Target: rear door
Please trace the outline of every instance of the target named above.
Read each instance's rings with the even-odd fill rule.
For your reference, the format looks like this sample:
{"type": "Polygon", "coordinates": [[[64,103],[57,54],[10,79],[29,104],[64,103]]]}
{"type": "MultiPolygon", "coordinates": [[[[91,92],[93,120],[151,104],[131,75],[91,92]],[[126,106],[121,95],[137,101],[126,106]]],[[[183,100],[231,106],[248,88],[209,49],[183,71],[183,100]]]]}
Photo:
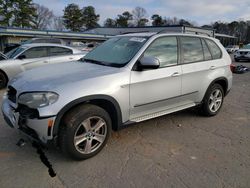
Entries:
{"type": "Polygon", "coordinates": [[[63,62],[72,61],[80,59],[79,56],[74,55],[72,50],[68,48],[53,46],[49,47],[50,64],[59,63],[63,62]]]}
{"type": "Polygon", "coordinates": [[[203,38],[195,37],[184,36],[180,38],[181,53],[182,73],[182,94],[185,98],[186,102],[200,102],[201,96],[204,92],[204,89],[207,88],[207,84],[209,79],[208,77],[211,72],[213,68],[213,62],[211,53],[206,43],[203,38]]]}
{"type": "Polygon", "coordinates": [[[161,37],[156,39],[146,50],[142,56],[152,56],[156,58],[160,61],[160,67],[156,69],[137,71],[131,71],[130,92],[130,118],[131,120],[145,116],[153,114],[159,112],[163,111],[169,108],[173,108],[178,98],[181,94],[181,67],[178,63],[178,54],[177,37],[167,36],[169,37],[161,37]]]}

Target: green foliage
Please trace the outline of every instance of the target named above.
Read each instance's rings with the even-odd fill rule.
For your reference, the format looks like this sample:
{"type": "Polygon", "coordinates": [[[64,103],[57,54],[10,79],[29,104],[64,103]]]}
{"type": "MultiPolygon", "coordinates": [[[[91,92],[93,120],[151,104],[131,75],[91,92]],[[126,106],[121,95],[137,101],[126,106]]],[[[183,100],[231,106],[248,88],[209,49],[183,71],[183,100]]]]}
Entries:
{"type": "Polygon", "coordinates": [[[63,14],[64,24],[66,28],[71,30],[72,31],[80,31],[83,26],[83,22],[81,9],[80,9],[78,5],[72,3],[72,4],[67,5],[64,10],[64,16],[63,14]]]}
{"type": "Polygon", "coordinates": [[[90,28],[98,27],[99,25],[98,23],[100,15],[99,17],[99,15],[95,13],[95,8],[92,6],[86,6],[88,7],[83,7],[82,12],[82,18],[84,25],[87,29],[92,29],[90,28]]]}
{"type": "Polygon", "coordinates": [[[13,15],[14,10],[12,6],[13,2],[13,0],[0,0],[0,25],[3,26],[10,26],[11,24],[11,19],[13,15]]]}
{"type": "Polygon", "coordinates": [[[133,19],[133,16],[130,12],[126,11],[121,14],[123,15],[118,15],[118,18],[116,20],[117,26],[120,27],[128,27],[129,25],[129,21],[133,19]]]}
{"type": "Polygon", "coordinates": [[[157,14],[153,14],[155,15],[152,15],[151,19],[153,20],[152,23],[153,26],[162,26],[164,23],[163,19],[162,18],[162,17],[157,14]]]}
{"type": "Polygon", "coordinates": [[[107,18],[104,22],[104,27],[115,27],[116,25],[116,20],[109,18],[107,18]]]}
{"type": "Polygon", "coordinates": [[[21,27],[28,28],[32,27],[31,19],[32,21],[36,15],[36,10],[32,2],[32,0],[15,0],[13,4],[14,10],[14,17],[12,25],[17,27],[21,27]]]}

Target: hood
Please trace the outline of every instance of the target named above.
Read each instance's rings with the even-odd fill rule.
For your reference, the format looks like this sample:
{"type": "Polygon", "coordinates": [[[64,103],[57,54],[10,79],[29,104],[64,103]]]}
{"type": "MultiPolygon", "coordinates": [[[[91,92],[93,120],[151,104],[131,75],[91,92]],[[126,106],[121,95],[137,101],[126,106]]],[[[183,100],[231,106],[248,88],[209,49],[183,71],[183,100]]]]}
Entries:
{"type": "Polygon", "coordinates": [[[99,77],[118,72],[120,68],[117,68],[88,63],[84,62],[76,61],[74,62],[69,62],[51,65],[41,67],[30,70],[22,73],[15,77],[10,81],[9,85],[11,85],[19,91],[53,91],[57,88],[60,88],[61,85],[71,84],[88,79],[99,77]]]}

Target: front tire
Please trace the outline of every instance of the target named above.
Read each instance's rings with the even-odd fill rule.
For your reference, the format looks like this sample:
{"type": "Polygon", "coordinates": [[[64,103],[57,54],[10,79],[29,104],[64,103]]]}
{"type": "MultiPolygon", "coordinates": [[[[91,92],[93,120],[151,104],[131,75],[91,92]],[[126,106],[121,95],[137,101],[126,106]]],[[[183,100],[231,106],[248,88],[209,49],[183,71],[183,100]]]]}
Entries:
{"type": "Polygon", "coordinates": [[[110,136],[111,130],[111,120],[109,114],[103,109],[95,105],[85,104],[86,105],[81,105],[77,107],[72,110],[65,116],[64,120],[64,124],[59,133],[59,144],[63,152],[70,157],[78,160],[85,159],[92,157],[101,151],[110,136]]]}
{"type": "Polygon", "coordinates": [[[221,85],[217,84],[214,84],[208,89],[205,95],[202,106],[202,114],[206,116],[213,116],[217,114],[221,108],[224,100],[224,91],[221,85]]]}

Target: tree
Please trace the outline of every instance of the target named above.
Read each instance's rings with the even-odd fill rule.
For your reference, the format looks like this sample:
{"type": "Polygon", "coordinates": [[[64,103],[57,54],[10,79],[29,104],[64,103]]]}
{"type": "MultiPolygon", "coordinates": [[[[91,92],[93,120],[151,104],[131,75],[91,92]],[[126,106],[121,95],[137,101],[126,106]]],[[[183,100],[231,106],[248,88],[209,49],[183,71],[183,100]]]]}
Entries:
{"type": "Polygon", "coordinates": [[[133,19],[133,16],[130,12],[126,11],[121,14],[123,15],[118,15],[118,18],[116,20],[117,26],[120,27],[128,27],[129,25],[129,21],[133,19]]]}
{"type": "Polygon", "coordinates": [[[28,28],[32,27],[31,19],[32,21],[36,15],[36,10],[32,2],[32,0],[15,0],[13,4],[14,10],[13,16],[14,15],[13,23],[12,25],[17,27],[21,27],[28,28]]]}
{"type": "Polygon", "coordinates": [[[53,16],[54,18],[53,12],[48,9],[47,7],[37,4],[34,5],[34,6],[36,10],[36,14],[32,22],[33,22],[33,27],[36,29],[47,29],[48,27],[51,23],[53,16]]]}
{"type": "Polygon", "coordinates": [[[188,21],[184,19],[180,19],[179,22],[180,25],[184,25],[191,26],[193,25],[188,21]]]}
{"type": "Polygon", "coordinates": [[[13,16],[14,9],[13,8],[12,3],[13,5],[13,0],[0,0],[0,25],[5,26],[10,26],[11,24],[11,19],[13,16]]]}
{"type": "Polygon", "coordinates": [[[66,28],[71,30],[72,31],[80,31],[83,26],[83,22],[82,15],[81,11],[78,5],[72,3],[72,4],[67,5],[64,10],[64,16],[63,14],[64,24],[66,28]]]}
{"type": "Polygon", "coordinates": [[[162,26],[163,25],[163,21],[162,17],[157,14],[153,14],[155,15],[152,15],[151,19],[153,20],[152,23],[153,26],[162,26]]]}
{"type": "Polygon", "coordinates": [[[53,18],[53,26],[52,26],[55,30],[59,31],[63,31],[65,29],[63,19],[64,18],[55,16],[53,18]]]}
{"type": "Polygon", "coordinates": [[[146,19],[147,14],[146,10],[144,8],[140,7],[136,7],[132,12],[134,23],[135,21],[135,26],[145,26],[148,21],[147,17],[146,19]]]}
{"type": "Polygon", "coordinates": [[[86,28],[89,29],[99,26],[98,22],[99,20],[100,15],[99,17],[99,15],[95,13],[95,8],[92,6],[87,6],[82,9],[82,20],[86,28]]]}
{"type": "Polygon", "coordinates": [[[116,25],[116,20],[109,18],[107,18],[104,22],[104,27],[115,27],[116,25]]]}

